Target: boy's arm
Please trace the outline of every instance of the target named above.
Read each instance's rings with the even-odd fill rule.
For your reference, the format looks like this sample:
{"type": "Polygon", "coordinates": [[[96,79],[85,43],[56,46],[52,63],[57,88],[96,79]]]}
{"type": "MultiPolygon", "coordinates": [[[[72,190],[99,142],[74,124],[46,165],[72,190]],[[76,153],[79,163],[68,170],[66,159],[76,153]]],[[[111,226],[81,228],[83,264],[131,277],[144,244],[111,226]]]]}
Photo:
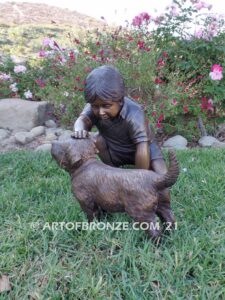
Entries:
{"type": "Polygon", "coordinates": [[[92,123],[88,116],[84,115],[81,114],[75,122],[74,127],[74,135],[72,135],[76,138],[86,138],[88,137],[88,133],[91,129],[92,127],[92,123]]]}
{"type": "Polygon", "coordinates": [[[135,168],[140,169],[149,169],[150,160],[149,147],[149,143],[147,142],[141,142],[136,145],[135,162],[135,168]]]}
{"type": "Polygon", "coordinates": [[[74,127],[74,132],[73,137],[76,138],[87,138],[89,134],[88,132],[90,131],[92,127],[95,123],[95,118],[92,111],[90,103],[86,104],[83,110],[78,118],[75,122],[74,127]]]}

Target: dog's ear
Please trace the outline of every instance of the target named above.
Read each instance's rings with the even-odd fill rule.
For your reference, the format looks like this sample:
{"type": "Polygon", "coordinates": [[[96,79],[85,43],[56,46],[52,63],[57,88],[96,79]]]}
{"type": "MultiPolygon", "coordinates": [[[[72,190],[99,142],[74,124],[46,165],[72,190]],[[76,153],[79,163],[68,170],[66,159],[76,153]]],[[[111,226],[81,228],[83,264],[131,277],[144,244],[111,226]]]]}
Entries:
{"type": "Polygon", "coordinates": [[[78,163],[82,160],[82,158],[81,154],[77,151],[76,150],[72,145],[70,145],[67,152],[67,156],[66,154],[69,163],[71,167],[78,163]]]}

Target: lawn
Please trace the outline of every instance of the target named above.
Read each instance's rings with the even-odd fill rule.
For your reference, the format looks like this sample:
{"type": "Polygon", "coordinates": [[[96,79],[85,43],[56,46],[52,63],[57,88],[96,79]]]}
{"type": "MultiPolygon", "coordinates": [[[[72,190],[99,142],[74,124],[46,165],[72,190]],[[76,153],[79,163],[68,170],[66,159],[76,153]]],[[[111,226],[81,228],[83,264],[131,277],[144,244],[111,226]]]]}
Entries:
{"type": "MultiPolygon", "coordinates": [[[[69,175],[58,167],[48,154],[29,152],[18,152],[2,154],[0,158],[0,273],[9,276],[12,287],[11,291],[0,293],[0,299],[55,299],[87,300],[126,299],[130,300],[143,299],[225,299],[225,150],[203,150],[196,149],[177,153],[180,163],[181,173],[177,183],[172,187],[172,205],[177,221],[177,228],[170,236],[165,238],[161,246],[156,248],[148,239],[144,231],[126,230],[115,231],[111,230],[53,230],[43,227],[54,222],[86,222],[85,216],[72,196],[69,175]]],[[[128,216],[121,214],[115,214],[107,217],[103,222],[132,222],[128,216]]]]}

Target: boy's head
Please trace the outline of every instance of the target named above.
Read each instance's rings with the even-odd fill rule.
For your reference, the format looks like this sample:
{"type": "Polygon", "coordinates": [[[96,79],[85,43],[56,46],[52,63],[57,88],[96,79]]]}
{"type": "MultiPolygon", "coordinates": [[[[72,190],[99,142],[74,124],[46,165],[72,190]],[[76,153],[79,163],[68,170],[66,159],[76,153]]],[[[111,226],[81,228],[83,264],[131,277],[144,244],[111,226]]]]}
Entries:
{"type": "Polygon", "coordinates": [[[116,117],[120,111],[123,105],[124,100],[125,88],[123,79],[121,75],[117,69],[111,66],[104,65],[95,69],[87,76],[85,86],[84,93],[86,102],[91,103],[92,110],[95,116],[101,119],[105,120],[116,117]]]}
{"type": "Polygon", "coordinates": [[[84,94],[86,102],[92,104],[95,100],[100,99],[106,102],[109,101],[118,102],[122,102],[125,94],[125,88],[123,79],[121,75],[117,69],[112,66],[106,65],[98,67],[91,71],[87,77],[84,90],[84,94]]]}

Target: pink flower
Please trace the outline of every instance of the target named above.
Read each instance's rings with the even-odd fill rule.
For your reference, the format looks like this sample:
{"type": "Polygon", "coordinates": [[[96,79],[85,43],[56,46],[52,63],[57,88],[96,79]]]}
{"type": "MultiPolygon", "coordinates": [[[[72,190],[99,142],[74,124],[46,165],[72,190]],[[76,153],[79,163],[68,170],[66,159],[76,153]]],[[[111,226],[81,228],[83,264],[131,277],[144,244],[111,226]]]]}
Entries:
{"type": "Polygon", "coordinates": [[[148,13],[144,12],[141,13],[133,18],[132,23],[133,27],[134,26],[140,27],[144,22],[147,24],[148,24],[151,18],[151,17],[148,13]]]}
{"type": "Polygon", "coordinates": [[[36,79],[35,81],[39,87],[44,88],[46,86],[45,82],[41,79],[36,79]]]}
{"type": "Polygon", "coordinates": [[[194,34],[195,38],[199,39],[203,37],[203,30],[202,29],[198,29],[197,32],[196,30],[194,34]]]}
{"type": "Polygon", "coordinates": [[[138,41],[138,44],[137,42],[139,49],[144,49],[145,42],[143,41],[138,41]]]}
{"type": "Polygon", "coordinates": [[[164,119],[164,114],[160,114],[159,118],[158,118],[157,122],[162,122],[164,119]]]}
{"type": "Polygon", "coordinates": [[[213,100],[211,99],[207,99],[206,97],[202,97],[201,102],[201,107],[202,111],[206,110],[209,111],[213,111],[213,100]]]}
{"type": "Polygon", "coordinates": [[[155,78],[155,82],[154,80],[155,84],[163,84],[163,80],[162,80],[159,78],[155,78]]]}
{"type": "Polygon", "coordinates": [[[157,63],[157,64],[159,67],[163,67],[166,63],[162,58],[160,58],[157,63]]]}
{"type": "Polygon", "coordinates": [[[177,100],[175,99],[173,99],[171,104],[175,106],[178,104],[177,100]]]}
{"type": "Polygon", "coordinates": [[[197,10],[201,10],[203,8],[208,8],[208,10],[211,10],[212,6],[212,5],[202,1],[199,1],[201,2],[197,2],[195,5],[195,7],[197,10]]]}
{"type": "Polygon", "coordinates": [[[138,17],[140,16],[135,16],[133,20],[132,21],[132,25],[135,26],[140,27],[141,26],[143,21],[142,18],[138,17]]]}
{"type": "Polygon", "coordinates": [[[144,12],[140,14],[140,16],[143,20],[148,21],[149,21],[151,17],[148,13],[144,12]]]}
{"type": "Polygon", "coordinates": [[[75,57],[76,59],[75,55],[73,51],[71,51],[70,50],[69,55],[71,61],[75,61],[75,57]]]}
{"type": "Polygon", "coordinates": [[[39,57],[46,57],[47,55],[47,54],[44,50],[40,50],[39,53],[39,57]]]}
{"type": "Polygon", "coordinates": [[[8,74],[4,73],[0,73],[0,80],[5,81],[11,80],[11,76],[8,74]]]}
{"type": "Polygon", "coordinates": [[[214,64],[211,69],[211,73],[210,71],[209,75],[212,80],[221,80],[223,78],[223,74],[222,73],[223,69],[222,66],[218,65],[219,64],[214,64]]]}
{"type": "Polygon", "coordinates": [[[158,120],[156,126],[158,128],[162,128],[162,126],[160,122],[158,120]]]}
{"type": "Polygon", "coordinates": [[[211,68],[212,73],[213,72],[217,71],[218,72],[222,72],[223,71],[223,67],[222,66],[218,64],[214,64],[211,68]]]}
{"type": "Polygon", "coordinates": [[[188,113],[189,111],[189,109],[187,105],[183,107],[183,109],[184,113],[188,113]]]}
{"type": "Polygon", "coordinates": [[[55,43],[53,39],[48,38],[44,38],[43,42],[42,43],[43,46],[46,47],[51,47],[49,48],[54,49],[54,43],[55,43]]]}
{"type": "Polygon", "coordinates": [[[210,111],[208,110],[213,111],[213,100],[211,99],[209,99],[207,105],[207,110],[210,111]]]}
{"type": "Polygon", "coordinates": [[[162,14],[160,14],[160,15],[154,18],[153,20],[155,24],[155,25],[159,25],[165,18],[166,17],[162,14]]]}
{"type": "Polygon", "coordinates": [[[27,69],[26,68],[26,67],[22,65],[18,65],[14,67],[14,72],[17,73],[25,73],[27,69]]]}

